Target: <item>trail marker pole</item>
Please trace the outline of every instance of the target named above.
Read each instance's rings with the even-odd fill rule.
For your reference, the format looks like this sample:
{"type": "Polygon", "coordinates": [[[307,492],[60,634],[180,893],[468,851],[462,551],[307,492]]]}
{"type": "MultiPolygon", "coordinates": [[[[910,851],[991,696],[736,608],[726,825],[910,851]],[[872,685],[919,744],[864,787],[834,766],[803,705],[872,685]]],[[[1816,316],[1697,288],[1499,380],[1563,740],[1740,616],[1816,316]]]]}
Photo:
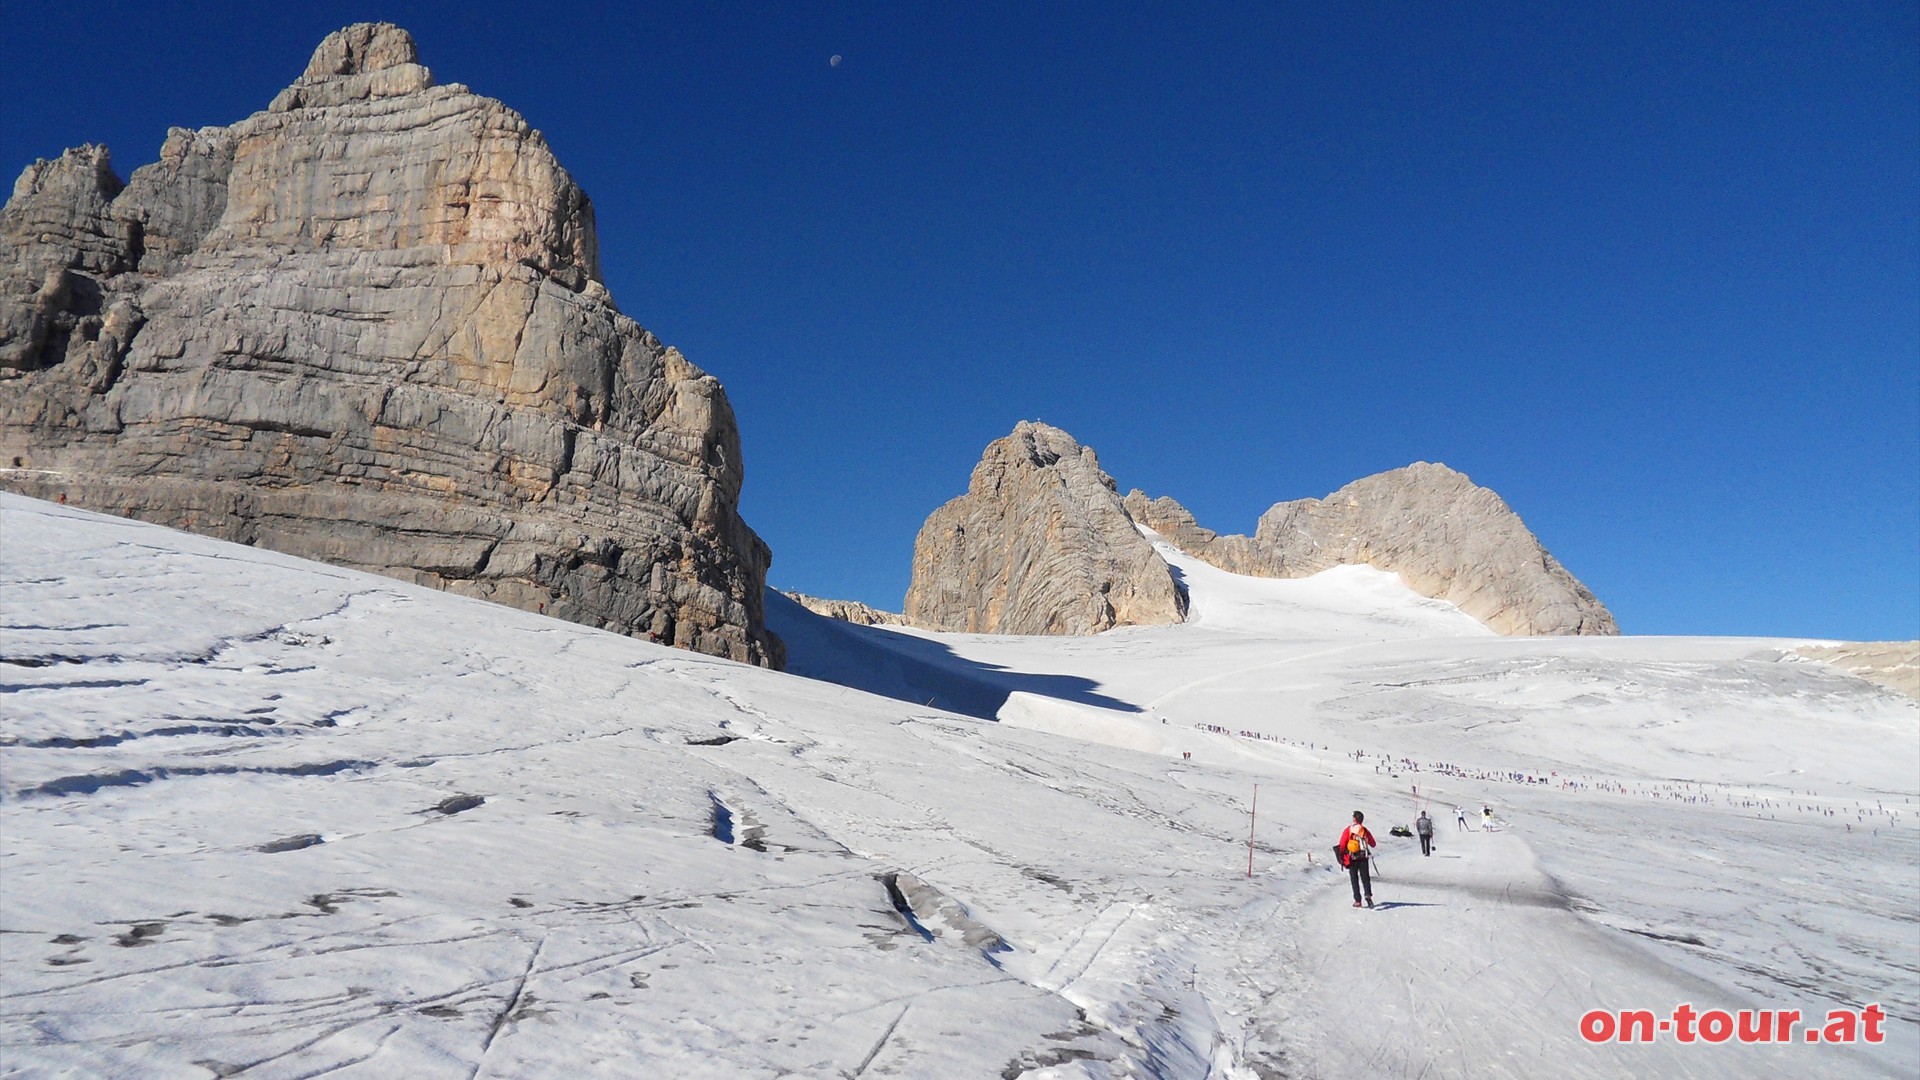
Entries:
{"type": "Polygon", "coordinates": [[[1256,784],[1253,789],[1252,805],[1250,811],[1250,826],[1248,846],[1248,876],[1250,879],[1253,875],[1254,845],[1254,832],[1257,819],[1257,805],[1258,785],[1256,784]]]}

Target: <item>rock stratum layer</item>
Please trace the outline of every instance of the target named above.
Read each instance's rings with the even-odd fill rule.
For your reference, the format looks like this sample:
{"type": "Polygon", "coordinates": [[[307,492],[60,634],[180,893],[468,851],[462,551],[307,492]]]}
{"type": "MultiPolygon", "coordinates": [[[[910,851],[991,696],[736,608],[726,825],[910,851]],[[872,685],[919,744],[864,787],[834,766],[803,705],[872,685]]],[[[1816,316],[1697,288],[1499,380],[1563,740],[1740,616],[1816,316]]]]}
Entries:
{"type": "Polygon", "coordinates": [[[743,477],[737,426],[721,385],[618,311],[600,279],[592,205],[536,132],[515,111],[457,85],[436,85],[403,29],[362,23],[327,37],[300,78],[265,110],[226,128],[170,131],[158,161],[119,183],[104,147],[85,146],[25,169],[0,219],[0,484],[22,492],[376,572],[748,662],[778,665],[780,644],[763,628],[762,599],[770,552],[736,512],[743,477]]]}
{"type": "Polygon", "coordinates": [[[1059,428],[1022,421],[1009,436],[991,443],[972,474],[968,492],[935,510],[918,534],[904,614],[913,625],[948,631],[1018,634],[1093,634],[1118,626],[1180,623],[1187,600],[1168,568],[1129,520],[1110,477],[1100,469],[1096,455],[1059,428]]]}
{"type": "Polygon", "coordinates": [[[1136,489],[1126,499],[1127,512],[1183,551],[1235,573],[1284,578],[1308,576],[1337,565],[1365,564],[1396,573],[1417,593],[1450,602],[1502,635],[1618,635],[1616,620],[1594,594],[1560,564],[1501,497],[1445,465],[1422,462],[1358,480],[1325,497],[1278,503],[1260,517],[1254,536],[1220,536],[1197,525],[1192,515],[1170,498],[1150,499],[1136,489]]]}
{"type": "Polygon", "coordinates": [[[1416,592],[1452,603],[1498,632],[1510,635],[1618,634],[1616,622],[1598,599],[1553,558],[1500,497],[1444,465],[1421,463],[1358,480],[1326,498],[1277,503],[1262,516],[1254,536],[1223,536],[1203,527],[1178,502],[1133,491],[1122,500],[1091,452],[1059,429],[1023,421],[1010,436],[989,446],[965,494],[935,511],[918,535],[905,613],[911,623],[936,629],[1007,633],[1090,634],[1121,625],[1178,623],[1185,615],[1185,595],[1135,524],[1147,527],[1181,550],[1234,573],[1268,577],[1304,577],[1341,564],[1365,564],[1396,573],[1416,592]]]}

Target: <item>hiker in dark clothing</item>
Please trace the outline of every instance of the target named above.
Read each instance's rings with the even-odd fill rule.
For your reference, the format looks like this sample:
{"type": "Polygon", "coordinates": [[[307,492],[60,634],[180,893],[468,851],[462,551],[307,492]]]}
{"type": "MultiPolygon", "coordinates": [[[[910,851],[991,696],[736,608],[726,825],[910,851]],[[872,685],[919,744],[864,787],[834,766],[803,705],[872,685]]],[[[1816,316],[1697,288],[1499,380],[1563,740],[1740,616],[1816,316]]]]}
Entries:
{"type": "Polygon", "coordinates": [[[1423,809],[1415,822],[1415,831],[1420,840],[1423,856],[1431,856],[1434,829],[1433,822],[1423,809]]]}
{"type": "Polygon", "coordinates": [[[1348,868],[1356,908],[1363,906],[1363,890],[1364,894],[1364,906],[1373,907],[1369,866],[1369,849],[1377,845],[1374,837],[1363,824],[1364,814],[1356,809],[1353,813],[1353,821],[1341,834],[1339,845],[1343,864],[1348,868]]]}

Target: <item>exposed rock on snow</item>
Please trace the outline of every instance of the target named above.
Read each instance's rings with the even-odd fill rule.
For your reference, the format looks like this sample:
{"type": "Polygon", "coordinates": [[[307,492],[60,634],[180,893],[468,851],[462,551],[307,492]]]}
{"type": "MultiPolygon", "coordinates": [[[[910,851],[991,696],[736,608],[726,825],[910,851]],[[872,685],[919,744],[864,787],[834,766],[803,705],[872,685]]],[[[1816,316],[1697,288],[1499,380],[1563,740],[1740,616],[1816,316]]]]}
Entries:
{"type": "Polygon", "coordinates": [[[1807,659],[1825,662],[1860,678],[1920,698],[1920,641],[1899,642],[1859,642],[1824,645],[1805,645],[1792,650],[1793,654],[1807,659]]]}
{"type": "Polygon", "coordinates": [[[901,614],[879,610],[857,601],[822,598],[795,592],[789,592],[784,594],[809,611],[825,617],[865,626],[881,625],[885,626],[910,625],[909,621],[901,614]]]}
{"type": "Polygon", "coordinates": [[[1170,498],[1150,499],[1136,489],[1126,497],[1127,512],[1183,551],[1237,574],[1284,578],[1310,576],[1337,565],[1369,565],[1399,574],[1416,592],[1452,603],[1498,632],[1509,635],[1614,635],[1619,627],[1604,605],[1560,564],[1498,495],[1444,465],[1423,462],[1361,479],[1324,498],[1278,503],[1261,516],[1255,536],[1220,536],[1198,525],[1191,514],[1170,498]]]}
{"type": "Polygon", "coordinates": [[[763,629],[762,596],[770,551],[736,513],[743,473],[736,421],[720,384],[616,310],[600,278],[592,204],[517,112],[456,85],[436,86],[403,29],[362,23],[327,37],[298,81],[262,112],[229,127],[170,131],[159,160],[120,184],[104,147],[85,146],[27,167],[0,217],[0,478],[4,487],[383,574],[740,660],[777,664],[779,643],[763,629]]]}
{"type": "Polygon", "coordinates": [[[1095,634],[1117,626],[1172,624],[1183,619],[1186,600],[1166,565],[1133,526],[1109,476],[1100,469],[1095,453],[1055,427],[1022,421],[1009,436],[991,443],[973,472],[968,492],[934,511],[918,534],[904,615],[915,624],[942,630],[1015,634],[1095,634]]]}

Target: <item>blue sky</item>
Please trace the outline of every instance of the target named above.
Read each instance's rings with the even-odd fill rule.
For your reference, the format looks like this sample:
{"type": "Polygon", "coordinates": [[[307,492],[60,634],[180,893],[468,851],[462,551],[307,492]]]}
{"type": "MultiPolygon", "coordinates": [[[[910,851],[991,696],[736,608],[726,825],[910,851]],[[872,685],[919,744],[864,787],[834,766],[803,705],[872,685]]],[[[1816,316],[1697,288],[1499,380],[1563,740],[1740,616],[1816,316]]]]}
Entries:
{"type": "Polygon", "coordinates": [[[1632,633],[1920,638],[1920,12],[1914,3],[1538,4],[874,4],[608,5],[472,4],[11,5],[0,85],[0,166],[11,170],[85,140],[108,143],[122,176],[155,157],[166,127],[229,123],[265,106],[330,29],[373,17],[407,26],[437,77],[504,100],[529,118],[596,202],[606,280],[624,310],[725,382],[741,423],[748,475],[744,514],[775,550],[774,585],[899,608],[918,524],[963,487],[982,447],[1024,418],[1054,422],[1094,448],[1121,486],[1177,497],[1212,529],[1248,532],[1264,508],[1416,460],[1444,461],[1499,492],[1632,633]]]}

